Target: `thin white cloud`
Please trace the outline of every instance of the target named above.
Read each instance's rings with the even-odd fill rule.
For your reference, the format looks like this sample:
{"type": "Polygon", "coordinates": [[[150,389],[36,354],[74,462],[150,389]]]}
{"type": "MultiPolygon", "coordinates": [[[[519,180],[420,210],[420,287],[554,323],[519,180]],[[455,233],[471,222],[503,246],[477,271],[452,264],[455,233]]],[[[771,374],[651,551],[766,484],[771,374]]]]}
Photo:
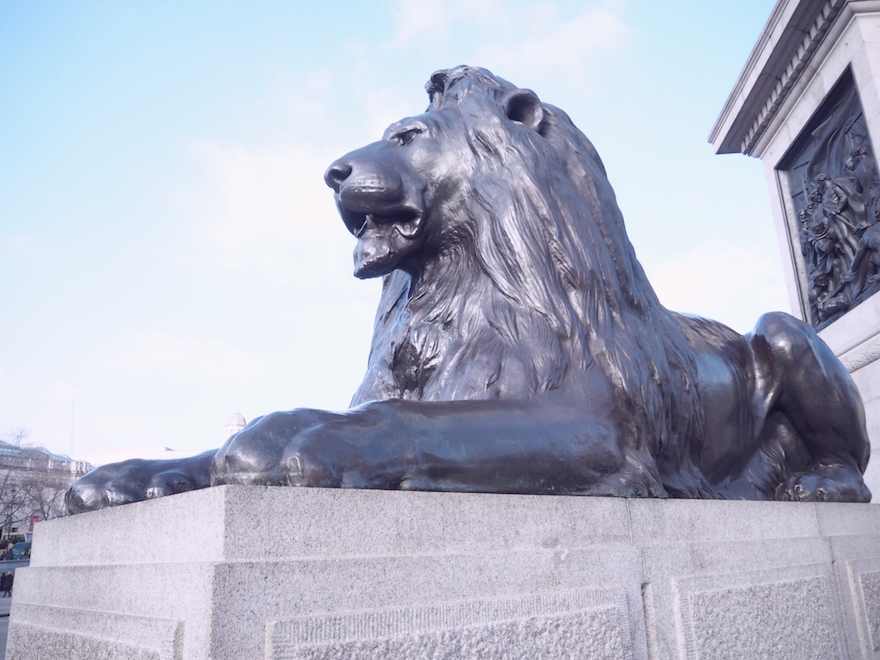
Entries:
{"type": "Polygon", "coordinates": [[[523,29],[513,32],[502,32],[496,42],[483,44],[477,51],[476,60],[490,69],[501,71],[516,71],[528,76],[545,75],[576,75],[583,74],[602,57],[615,54],[629,37],[630,31],[621,18],[622,3],[607,4],[589,7],[573,17],[566,19],[560,17],[558,10],[551,6],[527,20],[516,21],[523,29]]]}
{"type": "MultiPolygon", "coordinates": [[[[348,132],[348,124],[340,129],[338,112],[334,116],[334,107],[344,95],[340,88],[349,83],[337,80],[328,69],[318,68],[293,75],[286,71],[280,71],[275,80],[256,100],[260,110],[252,131],[236,140],[190,139],[182,145],[194,165],[195,179],[174,188],[180,212],[214,253],[208,257],[212,265],[256,270],[276,281],[301,282],[312,263],[321,259],[325,251],[349,255],[354,241],[340,221],[334,205],[332,192],[323,181],[324,172],[331,162],[358,143],[339,138],[337,134],[348,132]]],[[[360,98],[357,114],[365,115],[360,98]]]]}
{"type": "MultiPolygon", "coordinates": [[[[411,80],[404,84],[398,77],[388,74],[394,67],[393,60],[399,58],[399,51],[391,43],[382,45],[377,50],[373,45],[349,44],[347,48],[351,62],[348,72],[348,89],[347,98],[356,99],[356,105],[345,111],[346,123],[357,123],[357,130],[346,136],[342,148],[343,152],[380,139],[384,131],[390,124],[407,116],[421,113],[427,105],[428,97],[421,89],[412,86],[411,80]],[[388,56],[391,50],[392,64],[380,56],[388,56]]],[[[434,70],[442,64],[433,56],[430,63],[422,72],[424,79],[418,82],[423,84],[434,70]]]]}
{"type": "Polygon", "coordinates": [[[495,0],[402,0],[398,8],[393,13],[396,24],[396,30],[390,45],[405,50],[416,41],[429,45],[445,44],[449,39],[451,24],[458,21],[467,21],[483,26],[491,24],[504,14],[504,7],[495,0]]]}
{"type": "MultiPolygon", "coordinates": [[[[119,412],[101,412],[77,410],[74,437],[71,441],[57,443],[58,451],[62,451],[82,460],[91,460],[89,453],[96,450],[107,451],[137,443],[164,441],[163,426],[162,420],[148,419],[145,415],[119,412]]],[[[55,428],[63,431],[63,415],[55,428]]],[[[63,433],[55,437],[64,438],[63,433]]],[[[164,424],[169,423],[164,419],[164,424]]]]}
{"type": "MultiPolygon", "coordinates": [[[[369,135],[368,142],[380,139],[386,128],[393,123],[405,117],[419,114],[425,108],[413,104],[413,97],[412,90],[405,91],[394,86],[377,84],[359,91],[361,110],[364,114],[366,129],[369,135]]],[[[427,94],[424,98],[424,105],[427,106],[427,94]]]]}
{"type": "Polygon", "coordinates": [[[687,254],[673,256],[647,271],[661,302],[670,309],[696,314],[723,322],[740,332],[749,331],[762,313],[775,310],[789,311],[779,255],[773,253],[772,246],[757,246],[746,248],[714,240],[703,244],[687,254]]]}
{"type": "Polygon", "coordinates": [[[83,390],[62,381],[54,381],[47,389],[48,398],[53,403],[70,403],[82,398],[83,394],[83,390]]]}
{"type": "Polygon", "coordinates": [[[108,437],[121,436],[133,436],[137,437],[146,435],[152,426],[144,415],[128,413],[106,413],[94,412],[87,415],[82,415],[83,419],[79,424],[83,429],[82,435],[86,435],[86,429],[92,433],[99,431],[101,435],[108,437]]]}
{"type": "Polygon", "coordinates": [[[554,3],[530,4],[497,2],[492,0],[402,0],[395,12],[396,30],[393,39],[385,46],[405,52],[414,47],[433,48],[449,46],[457,57],[512,77],[562,77],[583,76],[604,57],[615,54],[633,33],[623,20],[624,0],[602,0],[591,3],[575,14],[564,12],[554,3]]]}
{"type": "Polygon", "coordinates": [[[212,380],[252,381],[268,373],[265,366],[246,352],[219,341],[190,338],[178,338],[157,330],[131,330],[117,338],[116,346],[100,358],[101,363],[111,372],[133,374],[162,374],[188,381],[204,382],[212,380]]]}
{"type": "Polygon", "coordinates": [[[18,234],[12,234],[0,237],[0,252],[6,252],[12,255],[16,255],[27,258],[44,260],[52,258],[57,255],[57,250],[44,241],[32,235],[18,234]]]}
{"type": "Polygon", "coordinates": [[[311,128],[327,121],[328,115],[327,109],[332,100],[335,79],[331,71],[325,68],[311,70],[296,78],[286,71],[281,71],[273,85],[268,88],[260,101],[260,105],[268,112],[268,122],[282,128],[286,132],[308,136],[311,128]]]}
{"type": "Polygon", "coordinates": [[[215,141],[193,142],[189,150],[208,174],[208,186],[188,200],[195,214],[201,217],[201,226],[211,243],[221,251],[223,260],[226,265],[255,267],[281,276],[293,269],[297,272],[295,259],[305,251],[312,252],[326,241],[343,241],[347,238],[334,208],[332,194],[322,180],[324,170],[334,157],[307,147],[265,148],[246,148],[240,145],[224,146],[215,141]]]}
{"type": "Polygon", "coordinates": [[[28,396],[29,392],[25,393],[23,383],[31,384],[12,370],[5,371],[0,367],[0,435],[9,429],[24,426],[30,430],[32,423],[27,417],[23,415],[23,411],[27,409],[27,405],[39,399],[39,395],[28,396]]]}

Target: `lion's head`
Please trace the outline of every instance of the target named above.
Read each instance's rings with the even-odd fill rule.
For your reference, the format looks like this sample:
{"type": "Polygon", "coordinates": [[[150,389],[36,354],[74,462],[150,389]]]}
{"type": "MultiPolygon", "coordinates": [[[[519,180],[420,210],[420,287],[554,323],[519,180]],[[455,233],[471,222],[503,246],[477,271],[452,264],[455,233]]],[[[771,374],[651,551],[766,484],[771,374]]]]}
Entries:
{"type": "Polygon", "coordinates": [[[336,202],[346,227],[359,239],[354,253],[355,275],[362,278],[385,275],[398,268],[416,275],[431,261],[428,256],[460,242],[454,233],[468,215],[469,180],[476,167],[476,156],[468,144],[466,126],[460,113],[452,107],[428,112],[420,116],[401,120],[387,128],[382,140],[350,153],[330,166],[325,175],[326,182],[336,191],[336,202]]]}
{"type": "MultiPolygon", "coordinates": [[[[332,163],[326,174],[346,226],[358,239],[354,257],[357,277],[386,276],[368,373],[353,403],[383,398],[442,400],[535,396],[563,388],[588,369],[600,367],[623,403],[622,416],[631,421],[632,434],[661,461],[671,445],[686,453],[699,446],[700,413],[693,360],[678,321],[659,302],[635,256],[602,163],[592,144],[560,109],[540,101],[537,96],[479,68],[462,66],[435,73],[427,85],[431,105],[424,114],[394,123],[381,139],[332,163]]],[[[668,456],[676,464],[686,456],[668,456]]]]}

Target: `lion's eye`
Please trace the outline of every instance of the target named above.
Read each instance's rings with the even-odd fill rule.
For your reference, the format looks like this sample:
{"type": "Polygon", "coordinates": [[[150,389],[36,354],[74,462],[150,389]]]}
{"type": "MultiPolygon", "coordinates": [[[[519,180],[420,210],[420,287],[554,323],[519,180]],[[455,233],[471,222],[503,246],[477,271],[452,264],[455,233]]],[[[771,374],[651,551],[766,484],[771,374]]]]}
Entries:
{"type": "Polygon", "coordinates": [[[424,132],[424,126],[412,125],[401,130],[392,135],[392,139],[403,145],[407,145],[413,140],[415,136],[424,132]]]}

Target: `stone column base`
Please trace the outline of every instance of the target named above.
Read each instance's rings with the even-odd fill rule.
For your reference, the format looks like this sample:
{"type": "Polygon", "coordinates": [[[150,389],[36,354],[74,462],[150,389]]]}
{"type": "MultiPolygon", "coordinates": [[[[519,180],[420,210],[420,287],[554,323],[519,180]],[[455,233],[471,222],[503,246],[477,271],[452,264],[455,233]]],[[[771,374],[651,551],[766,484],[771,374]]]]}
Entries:
{"type": "Polygon", "coordinates": [[[7,648],[7,659],[226,659],[508,658],[673,659],[696,658],[880,659],[880,505],[660,500],[368,491],[225,486],[38,524],[30,567],[17,572],[7,648]]]}

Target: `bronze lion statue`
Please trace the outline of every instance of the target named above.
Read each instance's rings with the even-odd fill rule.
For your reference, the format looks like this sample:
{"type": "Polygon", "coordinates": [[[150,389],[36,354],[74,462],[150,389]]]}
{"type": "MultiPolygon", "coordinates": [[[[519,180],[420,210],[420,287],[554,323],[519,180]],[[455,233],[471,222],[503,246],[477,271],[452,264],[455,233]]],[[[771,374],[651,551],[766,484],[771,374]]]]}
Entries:
{"type": "Polygon", "coordinates": [[[98,468],[73,484],[65,498],[72,513],[219,484],[242,484],[604,496],[869,501],[871,496],[862,478],[870,452],[862,401],[847,371],[811,327],[782,312],[762,315],[752,333],[743,337],[718,322],[676,314],[662,307],[636,258],[602,163],[594,148],[564,112],[483,69],[463,66],[433,74],[427,86],[431,101],[426,113],[392,124],[381,140],[339,158],[325,173],[345,225],[357,240],[354,255],[356,277],[384,277],[366,375],[347,412],[303,409],[258,417],[216,451],[181,461],[130,461],[98,468]]]}

